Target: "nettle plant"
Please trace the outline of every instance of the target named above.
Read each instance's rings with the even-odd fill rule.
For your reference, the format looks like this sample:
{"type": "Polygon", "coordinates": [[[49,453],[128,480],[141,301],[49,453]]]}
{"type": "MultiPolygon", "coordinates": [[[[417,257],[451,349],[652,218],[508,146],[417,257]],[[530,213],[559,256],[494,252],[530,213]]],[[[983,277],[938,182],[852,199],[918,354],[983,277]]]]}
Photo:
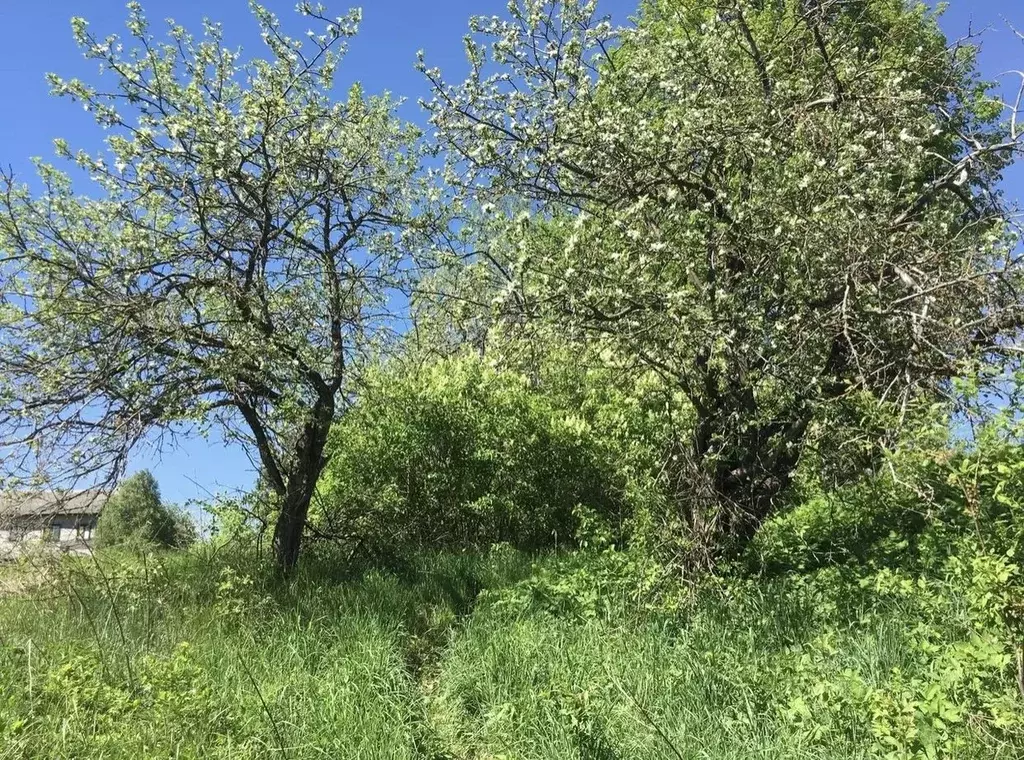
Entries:
{"type": "Polygon", "coordinates": [[[436,216],[417,148],[418,131],[396,118],[394,99],[365,96],[357,84],[342,101],[333,96],[336,69],[358,25],[359,12],[329,19],[321,7],[300,2],[299,11],[322,29],[299,41],[286,35],[277,17],[258,5],[251,6],[265,46],[265,57],[245,61],[223,43],[221,27],[208,21],[199,40],[171,21],[165,41],[154,38],[139,3],[129,3],[128,44],[114,36],[97,38],[81,18],[72,20],[74,36],[87,58],[99,63],[107,86],[50,76],[54,94],[81,103],[107,133],[105,154],[91,155],[57,140],[57,154],[93,179],[89,195],[75,195],[68,172],[38,161],[40,192],[0,175],[0,435],[9,472],[42,467],[53,481],[119,473],[131,448],[152,434],[181,424],[220,429],[225,439],[246,444],[280,503],[273,541],[279,566],[288,571],[297,561],[308,505],[324,462],[324,446],[335,415],[357,394],[360,368],[389,345],[397,324],[396,309],[414,276],[413,255],[436,216]]]}
{"type": "Polygon", "coordinates": [[[448,180],[492,219],[507,209],[528,209],[507,223],[504,236],[475,262],[490,267],[503,306],[550,321],[617,357],[630,357],[637,372],[657,371],[690,408],[671,464],[684,488],[677,502],[683,522],[707,561],[722,547],[743,545],[783,500],[803,451],[846,404],[871,398],[898,412],[917,397],[935,398],[970,361],[1008,362],[1024,314],[1019,298],[1020,264],[1008,209],[998,190],[1002,170],[1020,154],[1016,107],[1005,104],[977,76],[973,41],[946,42],[931,11],[896,0],[753,1],[653,0],[643,3],[636,28],[618,31],[596,16],[594,1],[512,1],[507,18],[477,18],[467,45],[473,71],[456,86],[422,63],[436,93],[428,105],[440,148],[448,155],[448,180]]]}

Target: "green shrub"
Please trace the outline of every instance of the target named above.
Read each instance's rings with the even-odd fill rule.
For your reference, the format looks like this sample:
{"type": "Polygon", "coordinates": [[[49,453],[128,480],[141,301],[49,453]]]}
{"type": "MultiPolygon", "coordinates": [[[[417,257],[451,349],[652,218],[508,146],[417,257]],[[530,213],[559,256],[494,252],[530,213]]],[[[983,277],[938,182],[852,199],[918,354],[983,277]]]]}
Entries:
{"type": "Polygon", "coordinates": [[[126,479],[111,496],[104,507],[97,525],[97,547],[103,547],[124,544],[175,546],[187,541],[189,537],[187,526],[181,515],[173,512],[162,502],[157,482],[149,471],[143,470],[126,479]]]}
{"type": "Polygon", "coordinates": [[[848,562],[890,566],[939,567],[950,555],[961,551],[964,540],[975,549],[998,556],[1008,554],[1018,563],[1024,560],[1024,451],[1021,441],[1022,428],[1006,410],[975,426],[971,439],[950,439],[948,419],[941,421],[946,440],[927,439],[927,445],[916,445],[911,440],[889,454],[884,465],[856,480],[831,489],[805,484],[796,501],[762,526],[746,556],[753,569],[779,572],[794,570],[802,571],[848,562]]]}
{"type": "Polygon", "coordinates": [[[173,528],[173,538],[172,545],[178,548],[186,548],[196,543],[200,537],[198,528],[194,520],[190,514],[180,507],[170,507],[168,511],[172,520],[173,528]]]}
{"type": "Polygon", "coordinates": [[[622,490],[588,419],[559,407],[550,396],[531,388],[523,375],[497,371],[474,358],[457,358],[410,370],[395,366],[375,376],[372,390],[334,427],[329,448],[330,461],[321,480],[319,506],[314,516],[317,526],[326,532],[357,537],[374,548],[479,546],[504,541],[524,548],[570,542],[575,530],[574,509],[580,503],[612,523],[621,519],[622,490]]]}
{"type": "MultiPolygon", "coordinates": [[[[885,674],[885,684],[860,673],[844,672],[838,682],[813,669],[794,689],[794,709],[811,725],[842,700],[851,700],[851,715],[871,714],[870,732],[882,757],[977,757],[967,723],[1019,750],[1010,738],[1024,731],[1024,574],[1024,428],[1008,408],[972,427],[972,435],[939,448],[906,446],[892,455],[880,473],[834,491],[816,494],[764,525],[750,549],[748,569],[785,578],[804,578],[818,590],[829,588],[826,573],[842,571],[847,579],[853,577],[861,591],[852,590],[849,581],[840,587],[844,605],[870,617],[889,604],[909,619],[899,633],[908,664],[885,674]]],[[[839,614],[841,606],[818,597],[813,609],[839,614]]],[[[806,655],[827,660],[837,653],[826,648],[806,655]]]]}

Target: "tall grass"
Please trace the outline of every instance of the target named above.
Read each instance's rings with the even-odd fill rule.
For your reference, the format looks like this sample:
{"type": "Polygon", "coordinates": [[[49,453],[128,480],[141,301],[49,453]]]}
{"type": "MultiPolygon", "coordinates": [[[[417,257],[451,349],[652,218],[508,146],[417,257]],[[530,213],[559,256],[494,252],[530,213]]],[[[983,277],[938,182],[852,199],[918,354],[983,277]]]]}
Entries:
{"type": "MultiPolygon", "coordinates": [[[[884,756],[879,725],[890,726],[864,706],[928,674],[917,640],[922,624],[937,624],[950,645],[971,635],[968,610],[929,621],[922,609],[897,597],[883,603],[854,583],[783,579],[702,592],[673,614],[643,615],[611,610],[582,616],[552,612],[522,580],[536,575],[535,563],[555,569],[559,561],[507,551],[419,557],[400,567],[351,569],[330,556],[309,556],[300,577],[285,585],[264,573],[258,557],[197,551],[143,556],[115,554],[2,568],[6,590],[0,600],[0,758],[425,758],[586,758],[852,758],[884,756]]],[[[1024,745],[970,726],[964,717],[964,740],[952,745],[957,757],[1019,757],[1024,745]]],[[[908,758],[927,742],[903,743],[908,758]]]]}

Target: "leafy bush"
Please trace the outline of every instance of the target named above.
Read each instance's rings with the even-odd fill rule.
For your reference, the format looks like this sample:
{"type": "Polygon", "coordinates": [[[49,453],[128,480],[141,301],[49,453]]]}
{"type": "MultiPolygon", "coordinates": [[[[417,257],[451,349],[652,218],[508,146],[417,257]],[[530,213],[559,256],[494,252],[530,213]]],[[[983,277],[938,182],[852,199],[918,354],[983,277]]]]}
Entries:
{"type": "Polygon", "coordinates": [[[179,548],[186,548],[196,543],[200,537],[198,528],[194,520],[190,514],[180,507],[169,507],[168,511],[172,520],[174,533],[172,545],[179,548]]]}
{"type": "Polygon", "coordinates": [[[122,544],[153,544],[167,546],[175,546],[189,542],[190,534],[186,516],[182,513],[172,511],[162,502],[157,482],[149,471],[143,470],[126,479],[113,494],[104,507],[97,525],[97,546],[104,547],[122,544]]]}
{"type": "Polygon", "coordinates": [[[952,435],[957,424],[947,416],[937,415],[910,430],[879,466],[857,478],[828,489],[816,476],[820,462],[811,456],[811,466],[805,466],[794,501],[761,528],[747,554],[754,568],[773,571],[804,570],[848,562],[938,568],[950,554],[960,552],[964,541],[981,551],[996,555],[1010,554],[1020,563],[1024,536],[1024,425],[1014,419],[1012,408],[1005,407],[974,421],[969,438],[952,435]]]}
{"type": "Polygon", "coordinates": [[[750,569],[776,574],[791,571],[801,572],[851,562],[889,565],[904,563],[917,552],[917,543],[927,538],[924,534],[935,518],[913,493],[897,486],[886,476],[869,476],[862,481],[833,491],[813,495],[768,521],[757,534],[746,555],[750,569]]]}
{"type": "MultiPolygon", "coordinates": [[[[887,468],[857,484],[816,495],[763,526],[749,555],[753,570],[798,579],[800,573],[821,589],[824,575],[841,569],[863,589],[855,606],[870,610],[890,602],[917,622],[899,632],[914,666],[889,673],[890,682],[882,687],[863,674],[843,673],[838,683],[815,672],[793,691],[809,725],[816,725],[823,710],[853,697],[851,709],[872,714],[871,732],[883,757],[971,756],[965,721],[1001,740],[1024,729],[1019,701],[1024,698],[1024,448],[1021,444],[1023,427],[1011,409],[1005,409],[973,426],[971,436],[939,448],[906,446],[890,458],[887,468]]],[[[823,650],[811,656],[829,659],[836,652],[823,650]]],[[[826,606],[819,598],[813,608],[821,612],[826,606]]],[[[844,604],[853,604],[847,585],[844,604]]]]}
{"type": "Polygon", "coordinates": [[[396,367],[378,374],[371,391],[334,427],[329,448],[330,461],[320,482],[320,506],[315,516],[319,530],[357,538],[376,548],[411,546],[465,546],[507,542],[520,546],[537,546],[569,541],[574,533],[573,509],[581,503],[609,520],[618,517],[617,487],[585,418],[558,408],[550,398],[531,389],[523,376],[494,370],[475,358],[455,358],[411,370],[396,367]]]}

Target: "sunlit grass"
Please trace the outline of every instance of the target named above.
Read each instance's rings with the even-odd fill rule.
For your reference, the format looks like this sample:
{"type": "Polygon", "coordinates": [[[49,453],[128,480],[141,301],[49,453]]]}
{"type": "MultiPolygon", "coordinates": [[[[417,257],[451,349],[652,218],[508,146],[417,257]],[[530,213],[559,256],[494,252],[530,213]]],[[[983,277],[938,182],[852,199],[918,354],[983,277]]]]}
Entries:
{"type": "MultiPolygon", "coordinates": [[[[825,596],[794,580],[761,581],[728,594],[710,593],[671,615],[603,614],[589,617],[553,615],[541,606],[493,604],[529,572],[535,559],[512,551],[423,557],[398,568],[345,570],[329,557],[311,557],[301,576],[285,586],[266,573],[256,557],[198,551],[147,557],[115,554],[55,564],[3,568],[1,573],[20,590],[0,599],[0,757],[135,758],[149,757],[298,758],[582,758],[863,758],[880,756],[869,713],[841,703],[846,682],[891,688],[895,672],[916,678],[923,665],[914,648],[915,611],[896,604],[873,608],[850,591],[847,607],[828,600],[846,592],[839,583],[825,596]],[[832,689],[815,698],[816,682],[831,683],[832,689]]],[[[975,732],[955,757],[1017,757],[1020,747],[975,732]]],[[[942,622],[953,641],[971,626],[965,617],[942,622]]]]}

